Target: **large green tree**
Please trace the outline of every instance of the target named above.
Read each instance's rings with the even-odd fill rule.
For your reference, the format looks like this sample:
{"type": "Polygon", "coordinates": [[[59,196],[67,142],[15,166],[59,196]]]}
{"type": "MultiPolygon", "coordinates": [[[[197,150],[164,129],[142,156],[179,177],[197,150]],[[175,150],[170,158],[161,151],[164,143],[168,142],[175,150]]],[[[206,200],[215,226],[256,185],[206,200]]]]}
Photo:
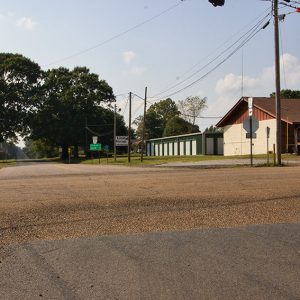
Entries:
{"type": "Polygon", "coordinates": [[[38,64],[19,54],[4,53],[0,53],[0,143],[7,140],[16,141],[17,139],[17,134],[24,135],[29,131],[28,122],[31,117],[32,113],[36,110],[37,102],[40,96],[39,94],[43,76],[43,73],[38,64]]]}
{"type": "MultiPolygon", "coordinates": [[[[45,76],[43,87],[43,97],[32,122],[32,129],[31,138],[35,140],[38,139],[46,139],[51,145],[57,145],[62,147],[62,158],[67,157],[67,150],[69,146],[75,146],[75,155],[79,146],[84,146],[86,142],[86,133],[91,132],[92,135],[99,135],[102,143],[111,144],[111,140],[113,135],[113,112],[102,105],[109,106],[114,99],[113,90],[104,80],[100,80],[98,75],[91,73],[86,67],[77,67],[72,70],[64,68],[53,69],[48,71],[45,76]],[[86,124],[93,125],[93,128],[88,127],[86,131],[86,124]]],[[[119,115],[117,119],[119,128],[122,131],[126,130],[124,122],[119,115]]],[[[92,143],[88,139],[87,144],[92,143]]]]}
{"type": "Polygon", "coordinates": [[[169,119],[165,127],[163,135],[164,137],[171,136],[179,135],[183,134],[187,134],[192,133],[199,132],[199,127],[196,125],[194,125],[182,118],[178,116],[172,117],[174,118],[169,119]]]}
{"type": "MultiPolygon", "coordinates": [[[[169,119],[180,115],[180,111],[178,109],[176,103],[171,99],[169,98],[153,104],[149,108],[146,113],[145,126],[145,139],[157,138],[162,137],[166,125],[169,119]]],[[[137,130],[137,136],[140,137],[142,136],[143,124],[143,116],[139,116],[134,122],[138,125],[137,130]]]]}

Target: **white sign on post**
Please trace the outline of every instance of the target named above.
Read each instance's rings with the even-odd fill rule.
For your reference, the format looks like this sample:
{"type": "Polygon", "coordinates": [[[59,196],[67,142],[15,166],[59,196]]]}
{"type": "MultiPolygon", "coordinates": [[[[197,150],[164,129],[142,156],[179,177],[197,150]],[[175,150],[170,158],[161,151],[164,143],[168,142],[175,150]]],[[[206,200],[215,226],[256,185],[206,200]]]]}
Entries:
{"type": "Polygon", "coordinates": [[[98,137],[97,136],[93,136],[92,138],[93,142],[93,144],[97,144],[98,140],[98,137]]]}
{"type": "Polygon", "coordinates": [[[248,98],[248,108],[249,116],[252,116],[253,114],[253,98],[248,98]]]}
{"type": "Polygon", "coordinates": [[[128,136],[116,136],[116,146],[128,146],[128,136]]]}

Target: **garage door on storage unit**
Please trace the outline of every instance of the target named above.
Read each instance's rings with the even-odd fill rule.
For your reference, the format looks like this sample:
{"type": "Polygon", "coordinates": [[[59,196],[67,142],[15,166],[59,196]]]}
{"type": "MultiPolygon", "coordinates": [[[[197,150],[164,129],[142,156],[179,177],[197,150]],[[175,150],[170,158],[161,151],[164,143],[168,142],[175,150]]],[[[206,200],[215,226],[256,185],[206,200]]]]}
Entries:
{"type": "Polygon", "coordinates": [[[164,145],[164,156],[167,156],[168,154],[168,145],[166,142],[164,145]]]}
{"type": "Polygon", "coordinates": [[[169,148],[169,155],[172,156],[173,156],[173,143],[170,143],[168,144],[169,148]]]}
{"type": "Polygon", "coordinates": [[[180,147],[179,151],[180,151],[179,155],[184,155],[184,142],[180,142],[180,147]]]}
{"type": "Polygon", "coordinates": [[[157,144],[155,144],[155,156],[159,156],[159,145],[157,144]]]}
{"type": "Polygon", "coordinates": [[[186,141],[186,146],[185,144],[186,151],[186,155],[191,155],[191,141],[186,141]]]}
{"type": "Polygon", "coordinates": [[[174,155],[177,156],[178,154],[178,143],[176,142],[174,142],[174,155]]]}
{"type": "Polygon", "coordinates": [[[223,138],[217,138],[217,154],[219,155],[223,155],[224,153],[224,149],[223,151],[224,145],[223,138]]]}
{"type": "Polygon", "coordinates": [[[197,143],[194,139],[192,142],[192,155],[197,155],[197,143]]]}
{"type": "Polygon", "coordinates": [[[214,153],[214,139],[212,138],[206,138],[206,155],[213,155],[214,153]]]}

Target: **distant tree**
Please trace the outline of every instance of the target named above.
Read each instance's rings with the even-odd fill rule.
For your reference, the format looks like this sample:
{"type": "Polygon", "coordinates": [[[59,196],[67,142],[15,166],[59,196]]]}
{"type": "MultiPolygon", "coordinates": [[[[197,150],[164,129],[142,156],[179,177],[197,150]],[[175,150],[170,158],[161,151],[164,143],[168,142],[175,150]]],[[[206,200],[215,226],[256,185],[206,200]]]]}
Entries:
{"type": "Polygon", "coordinates": [[[43,74],[39,65],[27,58],[19,54],[4,53],[0,53],[0,142],[9,140],[13,141],[17,141],[17,134],[23,136],[29,131],[28,122],[31,118],[31,114],[36,110],[37,100],[39,99],[39,95],[43,74]]]}
{"type": "Polygon", "coordinates": [[[178,116],[172,117],[174,118],[169,119],[165,127],[163,135],[164,137],[177,135],[186,134],[197,132],[199,132],[199,127],[190,123],[182,118],[178,116]]]}
{"type": "Polygon", "coordinates": [[[219,128],[215,126],[211,125],[210,127],[206,128],[204,132],[206,133],[210,133],[223,132],[223,129],[221,128],[219,128]]]}
{"type": "Polygon", "coordinates": [[[29,139],[25,139],[25,147],[22,149],[25,154],[30,158],[46,158],[57,157],[58,155],[58,147],[49,143],[49,142],[44,139],[34,140],[29,139]]]}
{"type": "MultiPolygon", "coordinates": [[[[289,99],[300,99],[300,90],[292,90],[288,89],[284,89],[282,90],[281,91],[280,95],[282,98],[289,99]]],[[[275,96],[275,92],[274,92],[270,94],[270,97],[274,98],[275,96]]]]}
{"type": "MultiPolygon", "coordinates": [[[[165,127],[169,119],[180,115],[180,113],[175,102],[171,98],[166,99],[151,105],[146,113],[145,132],[145,139],[157,138],[162,137],[164,132],[165,127]]],[[[135,123],[138,127],[137,128],[137,136],[140,137],[142,136],[143,124],[143,116],[139,116],[135,121],[135,123]]]]}
{"type": "Polygon", "coordinates": [[[184,100],[179,101],[178,106],[179,109],[183,118],[194,125],[196,121],[196,118],[199,117],[202,111],[207,108],[207,97],[201,98],[197,96],[191,96],[189,97],[188,97],[184,100]]]}

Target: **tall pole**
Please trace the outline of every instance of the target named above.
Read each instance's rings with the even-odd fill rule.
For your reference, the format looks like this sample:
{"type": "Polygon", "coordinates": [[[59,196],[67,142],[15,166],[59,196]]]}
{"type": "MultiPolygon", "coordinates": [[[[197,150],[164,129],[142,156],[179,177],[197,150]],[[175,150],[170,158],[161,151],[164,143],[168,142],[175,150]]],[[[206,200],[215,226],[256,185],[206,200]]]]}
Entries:
{"type": "Polygon", "coordinates": [[[141,162],[143,162],[143,158],[145,147],[145,127],[146,121],[145,123],[146,118],[146,114],[147,98],[147,87],[145,87],[145,92],[144,105],[144,109],[143,124],[142,137],[142,141],[141,158],[141,162]]]}
{"type": "Polygon", "coordinates": [[[250,164],[252,168],[253,166],[253,125],[252,114],[250,117],[250,164]]]}
{"type": "Polygon", "coordinates": [[[116,103],[114,106],[114,162],[116,162],[116,103]]]}
{"type": "Polygon", "coordinates": [[[129,118],[128,135],[128,163],[130,163],[131,159],[131,104],[132,96],[132,92],[130,92],[129,95],[129,118]]]}
{"type": "Polygon", "coordinates": [[[87,143],[88,143],[87,138],[87,117],[85,117],[85,158],[87,159],[88,152],[88,148],[87,143]]]}
{"type": "Polygon", "coordinates": [[[279,40],[279,30],[278,9],[278,0],[273,0],[273,4],[274,26],[274,32],[275,54],[275,76],[276,92],[275,96],[276,114],[276,147],[277,149],[276,154],[277,164],[281,166],[281,111],[280,90],[280,71],[279,40]]]}

